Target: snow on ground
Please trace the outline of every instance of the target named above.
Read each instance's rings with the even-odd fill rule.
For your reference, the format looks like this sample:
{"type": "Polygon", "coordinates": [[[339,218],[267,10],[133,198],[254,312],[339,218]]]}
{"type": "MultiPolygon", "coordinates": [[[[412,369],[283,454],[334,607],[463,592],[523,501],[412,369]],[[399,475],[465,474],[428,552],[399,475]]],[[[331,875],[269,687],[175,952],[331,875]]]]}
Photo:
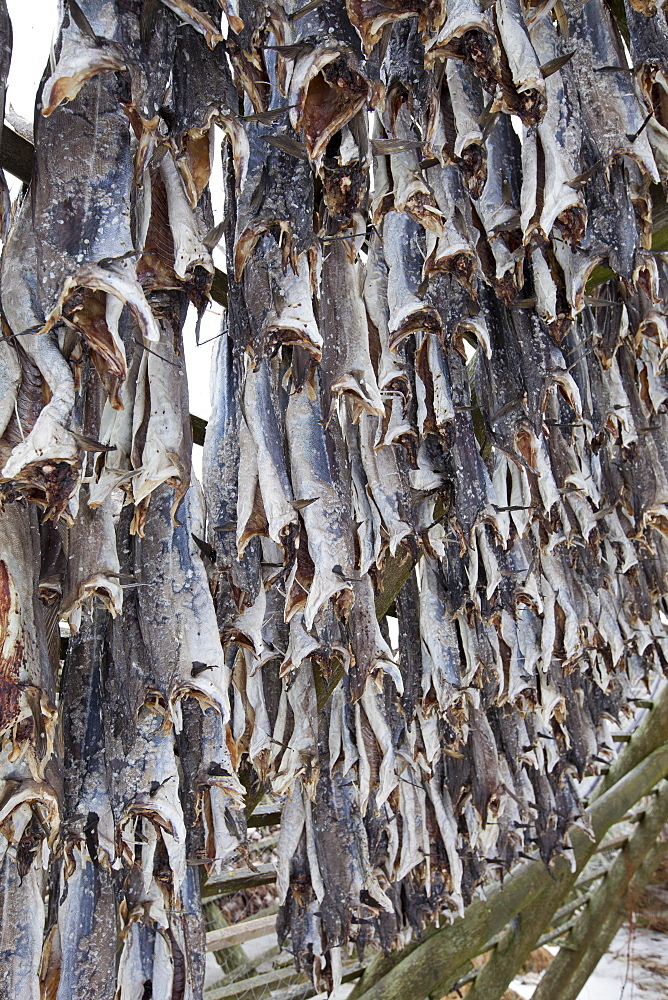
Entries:
{"type": "Polygon", "coordinates": [[[580,1000],[617,1000],[623,996],[623,1000],[651,1000],[668,997],[668,935],[638,927],[631,929],[627,924],[616,936],[609,951],[600,962],[594,975],[580,994],[580,1000]]]}
{"type": "MultiPolygon", "coordinates": [[[[593,975],[579,995],[578,1000],[668,1000],[668,935],[627,924],[617,934],[607,954],[602,958],[593,975]]],[[[530,973],[511,983],[511,989],[525,1000],[530,1000],[541,975],[530,973]]]]}

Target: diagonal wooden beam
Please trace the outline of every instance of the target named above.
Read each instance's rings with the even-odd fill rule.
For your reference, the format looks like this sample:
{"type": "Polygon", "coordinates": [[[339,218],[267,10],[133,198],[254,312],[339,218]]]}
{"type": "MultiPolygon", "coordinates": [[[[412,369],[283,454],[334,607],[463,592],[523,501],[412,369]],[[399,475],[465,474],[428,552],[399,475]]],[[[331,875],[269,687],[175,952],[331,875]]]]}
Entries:
{"type": "Polygon", "coordinates": [[[631,739],[610,766],[608,772],[596,786],[589,798],[592,802],[611,788],[630,770],[668,741],[668,684],[665,684],[632,734],[631,739]]]}
{"type": "MultiPolygon", "coordinates": [[[[668,820],[668,785],[664,782],[654,801],[648,807],[635,832],[613,863],[601,885],[591,897],[584,912],[580,915],[567,940],[546,971],[534,995],[534,1000],[575,1000],[581,989],[626,916],[625,907],[620,905],[629,893],[631,879],[636,877],[648,856],[656,845],[657,839],[668,820]]],[[[660,845],[667,850],[668,845],[660,845]]]]}
{"type": "Polygon", "coordinates": [[[3,168],[26,184],[30,183],[33,168],[34,148],[32,143],[4,124],[0,146],[0,164],[3,168]]]}
{"type": "Polygon", "coordinates": [[[571,836],[576,866],[575,874],[566,858],[560,857],[549,870],[539,859],[524,863],[484,899],[476,899],[467,908],[465,914],[446,927],[426,934],[422,942],[387,959],[381,956],[371,962],[351,995],[349,1000],[420,1000],[429,995],[445,995],[462,974],[464,964],[488,949],[490,940],[503,931],[517,915],[530,908],[538,938],[548,924],[543,919],[543,901],[547,922],[552,918],[607,831],[624,816],[637,801],[652,790],[668,773],[668,744],[664,744],[623,777],[589,807],[586,814],[594,834],[593,840],[576,828],[571,836]]]}

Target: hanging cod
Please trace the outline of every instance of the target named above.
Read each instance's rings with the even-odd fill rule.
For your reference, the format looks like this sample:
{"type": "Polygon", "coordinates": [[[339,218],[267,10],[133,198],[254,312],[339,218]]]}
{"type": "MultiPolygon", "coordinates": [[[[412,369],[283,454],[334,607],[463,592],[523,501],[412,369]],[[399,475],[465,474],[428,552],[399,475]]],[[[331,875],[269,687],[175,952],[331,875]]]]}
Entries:
{"type": "MultiPolygon", "coordinates": [[[[457,920],[480,887],[536,850],[546,865],[570,850],[569,831],[586,823],[577,784],[613,757],[611,729],[665,670],[668,657],[668,262],[652,250],[653,210],[668,183],[668,32],[663,10],[627,3],[628,49],[605,2],[390,0],[63,0],[57,39],[36,100],[33,177],[12,206],[2,177],[0,471],[0,1000],[199,1000],[205,978],[201,889],[248,856],[246,820],[262,795],[282,811],[275,859],[279,937],[319,990],[337,987],[349,947],[395,949],[435,920],[457,920]],[[183,329],[190,304],[202,314],[211,296],[216,243],[227,273],[224,317],[215,347],[201,486],[194,474],[183,329]],[[210,185],[222,163],[225,209],[214,218],[210,185]],[[62,663],[59,624],[71,634],[62,663]]],[[[0,101],[10,64],[11,24],[0,0],[0,101]]]]}

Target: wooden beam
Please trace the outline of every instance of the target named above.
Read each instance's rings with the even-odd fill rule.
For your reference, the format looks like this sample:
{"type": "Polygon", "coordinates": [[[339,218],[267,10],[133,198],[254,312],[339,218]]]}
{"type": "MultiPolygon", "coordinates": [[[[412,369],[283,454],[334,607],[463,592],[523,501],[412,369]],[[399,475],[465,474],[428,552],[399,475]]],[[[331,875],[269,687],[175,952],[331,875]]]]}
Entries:
{"type": "Polygon", "coordinates": [[[193,444],[204,446],[205,432],[206,432],[207,422],[204,418],[191,414],[190,415],[191,429],[193,444]]]}
{"type": "Polygon", "coordinates": [[[270,811],[265,811],[255,810],[251,815],[247,817],[247,828],[262,828],[268,826],[274,826],[280,824],[281,817],[281,813],[280,809],[275,808],[270,811]]]}
{"type": "Polygon", "coordinates": [[[487,949],[487,943],[525,909],[533,922],[532,926],[538,938],[572,889],[574,882],[609,829],[624,816],[632,806],[668,774],[668,745],[663,745],[627,774],[612,788],[591,805],[586,814],[594,832],[593,841],[576,827],[571,834],[576,871],[572,872],[568,859],[559,856],[549,870],[540,860],[523,863],[502,884],[489,892],[485,900],[475,899],[467,908],[465,915],[444,928],[426,933],[422,942],[386,960],[381,956],[371,961],[349,1000],[421,1000],[436,990],[441,997],[468,970],[462,966],[487,949]]]}
{"type": "MultiPolygon", "coordinates": [[[[233,973],[247,964],[247,957],[241,946],[229,946],[222,950],[217,950],[214,954],[215,959],[224,974],[233,973]]],[[[205,923],[205,928],[207,932],[218,930],[229,926],[229,922],[225,917],[217,903],[213,901],[203,902],[203,912],[205,923]]]]}
{"type": "Polygon", "coordinates": [[[276,880],[276,870],[274,864],[261,864],[252,869],[248,868],[235,870],[222,876],[209,878],[202,890],[202,897],[208,900],[221,897],[245,889],[254,888],[262,885],[273,884],[276,880]]]}
{"type": "Polygon", "coordinates": [[[277,913],[272,913],[253,918],[206,932],[206,951],[215,951],[231,947],[275,932],[276,927],[277,913]]]}
{"type": "Polygon", "coordinates": [[[378,590],[375,596],[375,604],[376,616],[380,620],[387,614],[395,600],[397,595],[407,580],[415,565],[415,560],[409,551],[400,547],[395,556],[387,555],[382,575],[382,590],[378,590]]]}
{"type": "Polygon", "coordinates": [[[614,862],[601,885],[589,899],[585,911],[581,914],[572,930],[565,947],[560,950],[546,971],[534,995],[534,1000],[575,1000],[599,959],[605,951],[625,917],[625,908],[619,904],[629,895],[631,878],[635,876],[656,844],[659,835],[668,820],[668,785],[664,782],[660,793],[647,809],[644,819],[614,862]]]}
{"type": "Polygon", "coordinates": [[[668,683],[654,700],[652,706],[637,726],[629,742],[612,763],[602,780],[597,784],[589,798],[593,802],[607,791],[629,771],[668,740],[668,683]]]}
{"type": "Polygon", "coordinates": [[[269,995],[271,987],[282,984],[295,983],[301,980],[305,986],[310,985],[304,974],[296,971],[294,965],[290,964],[290,966],[270,971],[271,972],[256,975],[243,980],[239,980],[221,987],[205,991],[205,1000],[231,1000],[238,997],[255,997],[261,995],[269,995]]]}

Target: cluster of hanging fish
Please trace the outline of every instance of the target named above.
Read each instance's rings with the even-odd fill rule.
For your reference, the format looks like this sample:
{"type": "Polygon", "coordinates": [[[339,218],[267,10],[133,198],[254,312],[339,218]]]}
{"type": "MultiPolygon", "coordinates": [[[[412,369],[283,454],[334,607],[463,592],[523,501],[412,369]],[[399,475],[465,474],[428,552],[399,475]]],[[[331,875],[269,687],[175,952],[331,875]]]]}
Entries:
{"type": "MultiPolygon", "coordinates": [[[[277,864],[280,934],[320,988],[336,986],[348,942],[400,946],[432,919],[462,913],[477,886],[537,847],[546,862],[569,849],[569,830],[584,819],[575,781],[611,758],[611,725],[668,660],[667,262],[652,250],[652,211],[668,178],[668,24],[651,0],[624,0],[626,42],[603,0],[322,0],[302,6],[293,0],[68,0],[36,104],[33,181],[12,206],[4,185],[0,365],[0,997],[15,1000],[188,1000],[202,995],[204,938],[199,886],[245,858],[245,812],[265,792],[283,805],[277,864]],[[202,487],[195,481],[182,331],[188,305],[204,310],[214,274],[212,248],[223,237],[227,259],[227,310],[216,348],[202,487]],[[213,219],[209,185],[213,164],[223,156],[225,219],[213,219]],[[65,619],[72,633],[61,669],[58,622],[65,619]]],[[[11,26],[2,0],[0,68],[4,89],[11,49],[11,26]]]]}

